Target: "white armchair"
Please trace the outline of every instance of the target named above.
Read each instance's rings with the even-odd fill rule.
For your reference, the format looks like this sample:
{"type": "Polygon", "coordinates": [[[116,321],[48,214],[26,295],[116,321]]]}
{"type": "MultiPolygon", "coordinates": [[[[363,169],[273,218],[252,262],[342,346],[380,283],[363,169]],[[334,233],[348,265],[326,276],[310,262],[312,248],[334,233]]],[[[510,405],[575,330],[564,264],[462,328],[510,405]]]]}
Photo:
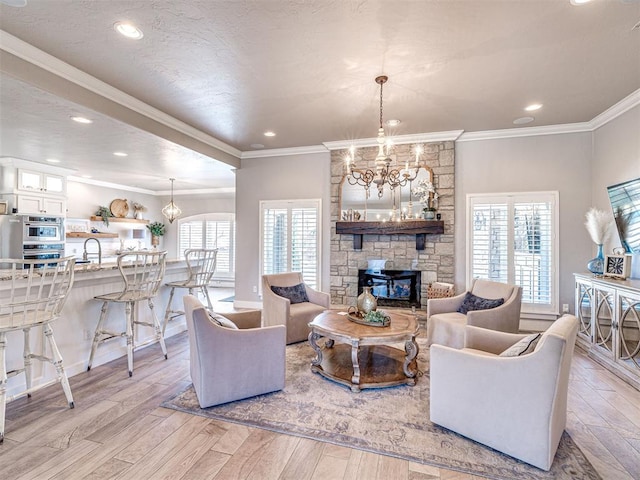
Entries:
{"type": "Polygon", "coordinates": [[[433,299],[427,299],[427,339],[428,345],[437,344],[445,345],[459,349],[464,347],[465,326],[469,325],[516,334],[519,330],[522,291],[520,286],[512,285],[480,279],[474,279],[470,291],[474,296],[490,299],[504,299],[504,303],[497,307],[485,310],[476,310],[470,311],[465,314],[458,312],[467,292],[453,297],[433,299]]]}
{"type": "Polygon", "coordinates": [[[516,357],[500,357],[499,354],[526,336],[494,331],[467,325],[465,347],[461,350],[435,344],[430,348],[430,417],[431,421],[499,451],[545,470],[550,468],[566,423],[567,396],[570,367],[578,326],[577,317],[565,315],[554,322],[541,336],[533,352],[516,357]]]}
{"type": "Polygon", "coordinates": [[[204,408],[279,390],[285,386],[285,328],[281,326],[260,328],[260,311],[253,311],[224,314],[240,329],[233,329],[221,326],[212,321],[204,306],[195,296],[187,295],[183,297],[190,345],[190,374],[200,406],[204,408]]]}
{"type": "Polygon", "coordinates": [[[330,295],[316,290],[308,286],[304,285],[309,302],[293,303],[287,298],[278,295],[273,292],[271,287],[292,287],[304,283],[301,272],[281,273],[283,274],[262,275],[262,291],[263,301],[262,326],[286,325],[286,343],[289,344],[306,340],[310,332],[308,323],[330,306],[330,295]]]}

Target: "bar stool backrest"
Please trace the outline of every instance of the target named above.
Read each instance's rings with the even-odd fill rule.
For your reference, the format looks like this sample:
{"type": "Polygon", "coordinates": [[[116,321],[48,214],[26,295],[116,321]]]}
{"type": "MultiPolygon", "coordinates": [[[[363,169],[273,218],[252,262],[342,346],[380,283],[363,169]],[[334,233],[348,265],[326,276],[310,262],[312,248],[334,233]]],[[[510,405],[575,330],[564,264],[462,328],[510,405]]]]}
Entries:
{"type": "Polygon", "coordinates": [[[9,281],[9,289],[3,289],[0,301],[0,332],[30,327],[56,319],[59,315],[74,281],[74,274],[75,258],[71,257],[58,259],[36,260],[6,259],[0,259],[0,278],[4,283],[9,281]]]}
{"type": "Polygon", "coordinates": [[[195,287],[208,285],[216,269],[218,249],[189,249],[185,251],[185,256],[189,273],[189,277],[188,284],[195,287]]]}
{"type": "Polygon", "coordinates": [[[117,264],[124,282],[124,289],[121,295],[121,299],[125,297],[129,301],[148,299],[155,296],[163,280],[165,269],[167,251],[161,251],[146,252],[140,251],[134,251],[119,255],[117,259],[117,264]]]}

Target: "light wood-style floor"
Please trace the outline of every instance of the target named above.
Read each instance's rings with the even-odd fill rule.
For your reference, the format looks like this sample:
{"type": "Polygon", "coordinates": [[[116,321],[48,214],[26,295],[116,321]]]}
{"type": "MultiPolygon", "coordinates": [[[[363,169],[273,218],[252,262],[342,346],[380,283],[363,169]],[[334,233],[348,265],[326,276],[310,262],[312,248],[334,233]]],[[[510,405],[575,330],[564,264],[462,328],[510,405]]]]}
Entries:
{"type": "MultiPolygon", "coordinates": [[[[473,479],[478,477],[306,439],[209,419],[159,407],[160,403],[189,385],[187,335],[183,333],[167,340],[169,359],[165,361],[157,345],[136,351],[134,377],[128,378],[125,357],[72,378],[71,382],[76,408],[69,410],[60,386],[54,385],[35,393],[31,399],[21,398],[7,405],[6,439],[0,449],[0,479],[173,479],[366,479],[473,479]]],[[[640,393],[594,363],[578,350],[573,362],[567,430],[604,479],[640,479],[640,393]]]]}

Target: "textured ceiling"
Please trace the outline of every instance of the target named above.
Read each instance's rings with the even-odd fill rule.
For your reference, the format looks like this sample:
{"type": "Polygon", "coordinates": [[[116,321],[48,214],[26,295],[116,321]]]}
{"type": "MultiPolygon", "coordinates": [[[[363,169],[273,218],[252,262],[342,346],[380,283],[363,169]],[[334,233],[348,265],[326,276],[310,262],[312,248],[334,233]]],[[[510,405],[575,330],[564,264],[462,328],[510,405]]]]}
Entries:
{"type": "MultiPolygon", "coordinates": [[[[253,150],[252,144],[259,143],[270,149],[316,145],[323,142],[375,137],[377,126],[379,90],[373,79],[383,73],[390,77],[385,87],[384,119],[397,118],[403,122],[388,133],[400,135],[454,130],[477,131],[514,128],[513,119],[527,115],[522,109],[532,101],[545,104],[528,126],[587,122],[640,87],[640,29],[632,29],[640,19],[640,1],[600,0],[577,8],[567,0],[515,1],[383,1],[313,0],[304,2],[276,0],[235,1],[135,0],[118,1],[30,0],[25,8],[0,7],[0,28],[24,41],[241,151],[253,150]],[[133,42],[114,33],[113,24],[121,20],[132,21],[144,31],[144,39],[133,42]],[[265,130],[276,131],[276,137],[263,137],[265,130]]],[[[37,134],[39,118],[35,110],[20,116],[20,109],[38,108],[38,93],[2,77],[2,155],[42,155],[49,140],[37,134]],[[15,135],[22,122],[32,122],[26,135],[37,142],[15,135]],[[10,98],[23,88],[19,105],[10,98]]],[[[102,137],[92,138],[79,151],[91,154],[91,145],[107,148],[94,166],[106,178],[111,168],[103,164],[106,152],[125,149],[127,145],[108,148],[111,141],[141,134],[113,121],[102,137]]],[[[151,167],[165,155],[166,142],[148,138],[139,156],[149,153],[138,170],[167,178],[168,169],[151,167]]],[[[55,115],[48,115],[43,127],[63,133],[68,126],[55,126],[55,115]]],[[[215,180],[203,176],[193,183],[213,185],[215,180]]]]}

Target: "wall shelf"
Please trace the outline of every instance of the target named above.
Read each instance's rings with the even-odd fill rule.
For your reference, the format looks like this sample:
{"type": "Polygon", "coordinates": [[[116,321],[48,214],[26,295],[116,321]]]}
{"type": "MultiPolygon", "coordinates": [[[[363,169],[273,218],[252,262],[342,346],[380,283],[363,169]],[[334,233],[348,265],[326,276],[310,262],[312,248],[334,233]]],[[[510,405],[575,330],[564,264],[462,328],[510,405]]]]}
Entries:
{"type": "Polygon", "coordinates": [[[118,234],[114,233],[102,233],[80,232],[66,232],[66,238],[89,238],[93,237],[98,238],[118,238],[118,234]]]}
{"type": "MultiPolygon", "coordinates": [[[[109,222],[123,222],[127,223],[148,224],[150,220],[140,219],[129,218],[115,217],[109,217],[109,222]]],[[[90,219],[92,221],[97,221],[101,222],[103,221],[101,216],[91,216],[90,219]]]]}
{"type": "Polygon", "coordinates": [[[363,235],[416,235],[416,250],[425,250],[426,235],[438,235],[444,233],[444,221],[440,220],[406,220],[402,221],[389,221],[385,222],[373,221],[358,221],[352,222],[336,221],[336,234],[353,234],[354,249],[358,250],[362,249],[362,241],[363,235]]]}

